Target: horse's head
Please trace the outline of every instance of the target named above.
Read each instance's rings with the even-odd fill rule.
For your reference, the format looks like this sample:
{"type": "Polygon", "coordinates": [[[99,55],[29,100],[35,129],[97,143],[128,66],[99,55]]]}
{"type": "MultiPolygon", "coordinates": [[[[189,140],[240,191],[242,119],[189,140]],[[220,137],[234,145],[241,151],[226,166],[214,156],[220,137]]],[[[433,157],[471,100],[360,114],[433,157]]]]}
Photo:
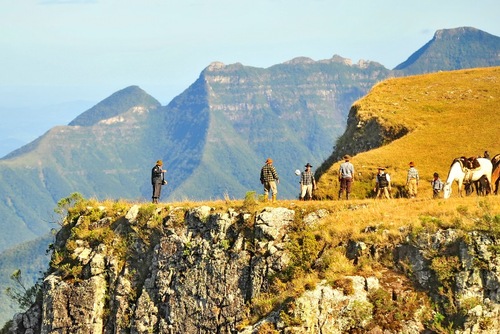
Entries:
{"type": "Polygon", "coordinates": [[[443,195],[444,199],[445,199],[449,198],[452,192],[452,186],[451,188],[452,182],[446,182],[443,188],[443,195]]]}

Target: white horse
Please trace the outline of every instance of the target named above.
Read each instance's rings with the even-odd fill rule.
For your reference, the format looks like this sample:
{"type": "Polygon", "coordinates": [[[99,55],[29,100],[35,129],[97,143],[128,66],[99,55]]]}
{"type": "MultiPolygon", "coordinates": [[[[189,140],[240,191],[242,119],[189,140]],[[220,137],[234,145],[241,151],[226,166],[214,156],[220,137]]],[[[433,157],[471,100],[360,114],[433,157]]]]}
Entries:
{"type": "MultiPolygon", "coordinates": [[[[452,183],[457,180],[458,184],[458,192],[461,197],[462,195],[462,187],[466,173],[463,164],[463,162],[458,158],[453,161],[453,162],[450,168],[446,182],[443,189],[444,193],[444,198],[446,199],[450,197],[452,190],[452,183]]],[[[491,185],[492,165],[491,160],[484,158],[478,158],[477,160],[480,165],[480,167],[474,169],[470,169],[468,173],[471,173],[470,181],[475,181],[480,179],[484,175],[486,176],[490,185],[491,185]]]]}

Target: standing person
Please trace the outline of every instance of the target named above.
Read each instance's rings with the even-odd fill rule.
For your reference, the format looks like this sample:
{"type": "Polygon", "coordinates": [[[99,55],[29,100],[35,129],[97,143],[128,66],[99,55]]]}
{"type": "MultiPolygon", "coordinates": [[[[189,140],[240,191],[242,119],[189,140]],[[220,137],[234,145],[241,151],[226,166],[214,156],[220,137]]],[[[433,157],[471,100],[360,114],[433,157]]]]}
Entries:
{"type": "Polygon", "coordinates": [[[444,185],[442,181],[440,180],[439,175],[436,171],[433,175],[433,181],[432,179],[431,184],[433,191],[433,198],[439,198],[439,194],[441,190],[442,190],[444,185]]]}
{"type": "Polygon", "coordinates": [[[381,198],[383,194],[387,199],[391,198],[390,194],[391,188],[391,182],[390,175],[386,173],[385,172],[385,168],[383,167],[378,167],[378,173],[376,176],[376,186],[374,190],[375,192],[376,190],[376,198],[381,198]]]}
{"type": "Polygon", "coordinates": [[[416,170],[415,165],[413,161],[409,163],[410,167],[407,174],[407,182],[406,184],[408,188],[409,197],[412,198],[416,197],[417,195],[419,178],[419,174],[417,168],[416,170]]]}
{"type": "Polygon", "coordinates": [[[260,180],[264,187],[264,192],[265,200],[268,201],[269,199],[269,191],[273,192],[272,193],[272,199],[273,203],[276,199],[277,193],[277,184],[279,184],[279,177],[277,172],[273,164],[273,160],[270,158],[268,158],[264,166],[262,167],[260,175],[260,180]]]}
{"type": "Polygon", "coordinates": [[[311,166],[308,162],[305,166],[305,171],[301,173],[301,178],[300,182],[301,188],[300,200],[306,200],[305,196],[308,195],[308,199],[311,200],[312,198],[312,191],[317,189],[316,182],[313,174],[311,171],[312,164],[311,166]]]}
{"type": "Polygon", "coordinates": [[[158,160],[155,165],[152,169],[151,175],[151,179],[153,190],[152,199],[152,203],[158,203],[158,201],[161,195],[161,186],[165,183],[166,185],[166,181],[164,181],[164,174],[167,170],[162,169],[163,164],[162,160],[158,160]]]}
{"type": "Polygon", "coordinates": [[[344,162],[340,165],[339,172],[339,177],[340,187],[338,195],[338,199],[340,200],[343,193],[345,189],[346,194],[346,198],[348,201],[351,190],[352,184],[354,180],[354,166],[350,161],[351,157],[348,155],[344,155],[344,162]]]}

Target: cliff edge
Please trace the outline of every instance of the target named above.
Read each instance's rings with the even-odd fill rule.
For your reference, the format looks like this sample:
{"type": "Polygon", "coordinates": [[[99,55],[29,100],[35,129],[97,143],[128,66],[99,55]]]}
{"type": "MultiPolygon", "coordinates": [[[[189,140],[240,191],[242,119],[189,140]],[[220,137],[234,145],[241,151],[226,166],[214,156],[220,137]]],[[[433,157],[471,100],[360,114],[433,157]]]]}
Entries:
{"type": "MultiPolygon", "coordinates": [[[[420,213],[412,213],[403,218],[389,209],[403,211],[407,201],[395,200],[386,203],[369,200],[348,203],[333,202],[283,203],[271,205],[246,198],[244,202],[214,203],[210,206],[101,203],[81,199],[69,208],[52,248],[53,252],[49,271],[45,275],[37,302],[25,313],[17,314],[5,332],[12,333],[341,333],[352,331],[375,333],[422,333],[450,329],[458,333],[496,333],[500,328],[500,264],[499,257],[500,215],[494,215],[499,205],[492,202],[477,203],[466,198],[442,202],[441,212],[448,212],[450,217],[429,215],[414,220],[420,213]],[[385,209],[388,215],[383,222],[372,212],[385,209]],[[358,221],[357,225],[349,222],[347,216],[358,221]],[[359,225],[360,217],[365,217],[364,225],[359,225]]],[[[436,201],[428,201],[427,210],[431,209],[436,201]]]]}

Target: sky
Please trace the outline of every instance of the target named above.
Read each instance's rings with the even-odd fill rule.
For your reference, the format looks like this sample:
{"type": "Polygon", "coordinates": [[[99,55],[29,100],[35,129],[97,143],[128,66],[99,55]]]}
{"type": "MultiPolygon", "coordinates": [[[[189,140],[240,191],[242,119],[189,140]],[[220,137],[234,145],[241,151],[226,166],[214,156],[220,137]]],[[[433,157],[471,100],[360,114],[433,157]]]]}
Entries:
{"type": "Polygon", "coordinates": [[[227,64],[240,63],[244,65],[265,68],[302,56],[320,60],[339,55],[356,63],[361,59],[375,61],[391,69],[401,63],[431,39],[437,30],[470,26],[500,37],[500,2],[496,0],[425,0],[415,1],[393,0],[83,0],[0,0],[0,157],[23,144],[32,141],[55,125],[65,125],[78,115],[115,92],[131,85],[137,85],[165,105],[182,92],[197,79],[201,71],[212,62],[219,61],[227,64]]]}

